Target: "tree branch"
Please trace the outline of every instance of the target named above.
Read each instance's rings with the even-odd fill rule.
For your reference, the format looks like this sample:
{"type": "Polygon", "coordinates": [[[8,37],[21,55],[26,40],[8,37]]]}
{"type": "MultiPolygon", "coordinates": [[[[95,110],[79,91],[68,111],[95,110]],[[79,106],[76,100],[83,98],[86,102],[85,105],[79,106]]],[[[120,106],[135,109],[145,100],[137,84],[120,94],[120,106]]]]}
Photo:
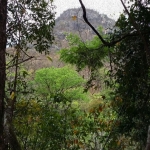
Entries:
{"type": "Polygon", "coordinates": [[[109,45],[109,43],[105,41],[101,35],[99,33],[92,25],[88,20],[86,14],[86,9],[82,1],[83,0],[79,0],[80,3],[83,11],[83,18],[85,22],[89,25],[99,38],[102,42],[104,45],[109,45]]]}
{"type": "MultiPolygon", "coordinates": [[[[18,63],[18,65],[23,63],[35,57],[31,56],[30,57],[26,59],[21,61],[22,62],[18,62],[16,65],[16,63],[7,67],[7,69],[8,69],[17,65],[18,63]]],[[[1,67],[0,66],[0,68],[1,68],[1,67]]]]}
{"type": "MultiPolygon", "coordinates": [[[[134,20],[132,18],[133,25],[134,23],[135,28],[137,31],[137,33],[131,33],[133,34],[129,33],[125,34],[127,35],[122,35],[119,39],[109,42],[105,41],[104,39],[100,34],[92,25],[88,20],[86,14],[86,9],[82,1],[83,0],[79,0],[79,1],[81,5],[81,7],[83,11],[83,17],[84,21],[88,24],[99,38],[105,46],[109,46],[109,47],[113,46],[117,43],[128,37],[135,36],[139,36],[137,35],[141,36],[142,39],[147,53],[147,56],[150,56],[148,55],[149,53],[148,48],[145,40],[143,36],[145,34],[149,34],[150,32],[150,31],[144,32],[140,32],[142,31],[138,30],[138,28],[134,20]]],[[[130,13],[128,11],[122,0],[121,0],[124,7],[127,12],[128,15],[130,15],[130,13]]],[[[128,16],[130,17],[132,16],[128,16]]]]}
{"type": "Polygon", "coordinates": [[[150,51],[148,47],[148,45],[145,39],[145,38],[141,32],[141,29],[140,31],[139,27],[134,18],[130,13],[124,3],[123,0],[120,0],[125,10],[129,17],[129,19],[134,27],[136,29],[139,34],[139,35],[141,38],[143,42],[146,53],[147,61],[147,62],[150,66],[150,51]]]}

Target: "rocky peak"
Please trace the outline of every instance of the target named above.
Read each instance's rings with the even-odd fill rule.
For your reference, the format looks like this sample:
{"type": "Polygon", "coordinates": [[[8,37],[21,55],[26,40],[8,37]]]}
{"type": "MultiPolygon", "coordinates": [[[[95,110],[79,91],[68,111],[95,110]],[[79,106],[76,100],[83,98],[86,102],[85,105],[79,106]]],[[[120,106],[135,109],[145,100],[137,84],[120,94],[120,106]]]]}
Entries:
{"type": "MultiPolygon", "coordinates": [[[[65,11],[56,19],[56,23],[55,28],[57,30],[62,30],[73,31],[71,32],[77,31],[77,29],[81,30],[90,29],[88,25],[87,26],[83,19],[83,13],[81,8],[75,8],[73,9],[69,9],[65,11]]],[[[105,28],[107,28],[112,27],[115,23],[115,21],[114,20],[107,17],[107,15],[101,14],[100,14],[96,11],[95,10],[87,9],[87,17],[88,19],[95,28],[96,28],[101,25],[102,26],[105,28]]]]}
{"type": "MultiPolygon", "coordinates": [[[[56,19],[54,31],[56,41],[58,42],[56,43],[62,43],[57,45],[60,45],[57,47],[61,47],[63,45],[62,42],[63,41],[65,40],[65,32],[70,32],[80,34],[80,35],[83,39],[84,40],[88,40],[92,38],[95,34],[94,33],[88,25],[84,22],[82,9],[80,8],[72,8],[74,9],[69,9],[65,11],[56,19]]],[[[110,28],[114,26],[115,22],[114,20],[107,17],[107,15],[101,14],[100,14],[96,11],[91,9],[87,9],[87,17],[90,23],[96,28],[97,28],[100,26],[101,26],[105,29],[110,28]]]]}

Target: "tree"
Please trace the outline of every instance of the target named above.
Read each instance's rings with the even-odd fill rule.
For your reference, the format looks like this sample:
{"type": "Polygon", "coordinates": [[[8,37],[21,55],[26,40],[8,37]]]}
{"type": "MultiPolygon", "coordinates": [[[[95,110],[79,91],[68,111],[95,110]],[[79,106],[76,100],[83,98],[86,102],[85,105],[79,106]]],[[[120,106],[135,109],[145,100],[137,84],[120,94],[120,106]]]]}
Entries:
{"type": "MultiPolygon", "coordinates": [[[[150,119],[149,115],[150,105],[149,101],[150,97],[149,98],[150,90],[150,82],[149,64],[147,58],[147,52],[145,48],[145,44],[143,43],[142,38],[144,38],[149,45],[149,35],[141,35],[144,37],[138,36],[140,37],[131,37],[123,40],[116,46],[114,59],[113,61],[115,65],[114,70],[115,68],[115,74],[116,82],[119,86],[116,90],[116,97],[120,97],[122,99],[122,103],[118,107],[118,116],[120,120],[120,131],[124,134],[129,134],[133,139],[141,144],[141,147],[144,147],[146,144],[147,133],[148,127],[150,123],[149,121],[150,119]]],[[[140,24],[140,31],[146,32],[150,29],[148,23],[150,20],[148,16],[150,14],[146,6],[142,5],[137,5],[136,3],[131,7],[130,12],[132,12],[132,17],[136,18],[136,23],[140,24]]],[[[125,15],[121,15],[120,19],[117,21],[116,26],[120,28],[120,32],[133,32],[134,28],[129,20],[125,15]]]]}
{"type": "MultiPolygon", "coordinates": [[[[19,140],[21,144],[24,149],[32,148],[41,149],[51,149],[51,150],[67,148],[68,149],[76,148],[77,149],[84,146],[84,145],[88,145],[88,142],[83,142],[84,137],[88,137],[91,131],[89,130],[91,129],[90,124],[94,124],[92,119],[88,118],[86,113],[79,108],[80,103],[88,102],[89,97],[88,93],[83,93],[83,86],[85,82],[83,78],[79,76],[77,72],[68,67],[59,68],[55,68],[46,68],[40,69],[36,71],[34,81],[36,82],[31,82],[38,96],[37,100],[32,98],[19,100],[16,104],[15,119],[14,118],[15,131],[19,140]]],[[[31,93],[32,97],[35,96],[35,93],[31,93]]]]}
{"type": "MultiPolygon", "coordinates": [[[[85,41],[87,42],[82,41],[82,40],[78,35],[70,33],[67,33],[66,36],[66,38],[69,44],[69,48],[65,48],[60,51],[60,59],[65,62],[74,65],[76,65],[79,71],[87,67],[91,70],[93,70],[99,68],[103,66],[103,62],[104,58],[108,55],[109,51],[110,50],[106,47],[104,47],[103,48],[102,43],[98,38],[96,35],[91,41],[85,41]]],[[[103,34],[105,37],[106,39],[106,35],[104,35],[103,29],[101,26],[98,28],[98,32],[103,34]]]]}
{"type": "Polygon", "coordinates": [[[34,85],[35,83],[36,87],[35,86],[38,95],[42,95],[49,101],[53,100],[53,99],[57,102],[61,102],[65,103],[68,101],[78,100],[82,100],[87,98],[85,93],[83,93],[83,88],[85,81],[81,76],[79,76],[77,72],[72,69],[68,67],[58,68],[50,67],[52,68],[46,68],[40,69],[36,71],[34,81],[36,82],[32,84],[34,85]]]}
{"type": "MultiPolygon", "coordinates": [[[[43,0],[42,1],[30,0],[21,1],[17,0],[13,1],[10,0],[6,1],[2,0],[0,3],[0,66],[1,64],[0,71],[0,149],[4,149],[4,139],[6,148],[7,150],[9,146],[13,149],[20,149],[12,127],[12,121],[15,103],[17,99],[18,78],[19,64],[20,64],[34,57],[27,55],[27,51],[29,48],[28,44],[33,44],[33,48],[34,46],[37,51],[47,53],[48,49],[51,45],[54,38],[52,31],[54,24],[54,19],[55,13],[53,13],[54,6],[52,4],[53,1],[51,0],[47,2],[43,0]],[[6,69],[12,69],[15,75],[11,82],[11,88],[5,88],[6,75],[6,69]],[[15,50],[15,54],[13,55],[7,52],[6,51],[6,43],[8,47],[13,47],[15,50]],[[8,55],[12,55],[12,59],[9,62],[7,66],[5,58],[6,54],[8,55]],[[4,118],[4,111],[7,117],[4,118]],[[5,138],[4,135],[4,128],[5,127],[5,138]],[[4,98],[6,103],[4,104],[4,98]],[[5,126],[4,124],[4,120],[5,118],[5,126]]],[[[9,82],[7,79],[7,83],[9,82]]]]}
{"type": "Polygon", "coordinates": [[[115,65],[114,78],[117,84],[116,95],[116,100],[122,101],[122,103],[117,103],[118,107],[117,111],[121,122],[120,126],[120,130],[123,134],[128,133],[128,135],[136,141],[138,141],[141,149],[146,146],[146,139],[148,127],[150,123],[149,120],[149,88],[149,69],[150,65],[149,60],[150,60],[149,37],[150,32],[149,25],[149,4],[148,6],[149,1],[140,1],[136,0],[131,4],[130,9],[126,7],[124,2],[121,0],[125,10],[125,13],[121,15],[116,25],[117,26],[116,31],[112,35],[109,41],[107,41],[103,38],[101,34],[98,33],[88,20],[86,16],[86,10],[82,0],[79,1],[83,10],[83,17],[85,21],[93,30],[97,34],[99,38],[106,47],[115,46],[115,50],[111,56],[114,56],[113,62],[115,65]],[[143,125],[144,121],[146,124],[143,125]],[[143,127],[142,129],[139,127],[143,127]]]}
{"type": "Polygon", "coordinates": [[[7,12],[7,1],[5,0],[1,0],[0,3],[0,150],[4,150],[4,128],[3,124],[4,118],[4,106],[5,90],[5,81],[6,77],[5,72],[6,65],[4,64],[6,63],[5,60],[6,44],[6,28],[7,12]]]}
{"type": "MultiPolygon", "coordinates": [[[[67,33],[66,36],[69,46],[68,48],[64,48],[60,50],[60,60],[65,61],[63,62],[68,63],[77,67],[77,71],[81,72],[85,70],[87,70],[88,70],[88,73],[85,71],[87,73],[83,75],[88,80],[85,88],[85,92],[88,89],[93,87],[95,83],[92,82],[97,79],[99,69],[102,68],[107,59],[106,57],[108,57],[110,51],[111,53],[112,49],[104,46],[97,36],[95,36],[92,40],[84,42],[78,35],[70,33],[67,33]],[[86,75],[89,74],[89,78],[88,75],[86,75]]],[[[102,34],[106,39],[108,35],[104,35],[103,29],[101,26],[98,28],[98,32],[102,34]]],[[[95,82],[97,82],[96,80],[95,82]]]]}

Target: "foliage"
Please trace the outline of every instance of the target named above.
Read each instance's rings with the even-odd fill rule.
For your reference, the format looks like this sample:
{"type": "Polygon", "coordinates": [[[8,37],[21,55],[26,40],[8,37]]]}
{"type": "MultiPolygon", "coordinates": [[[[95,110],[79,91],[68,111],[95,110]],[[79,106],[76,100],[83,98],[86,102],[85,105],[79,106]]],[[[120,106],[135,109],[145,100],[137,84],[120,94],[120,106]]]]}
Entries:
{"type": "MultiPolygon", "coordinates": [[[[70,102],[65,104],[61,103],[56,103],[52,101],[48,103],[41,101],[33,99],[25,100],[21,100],[17,102],[14,122],[16,134],[23,149],[32,149],[34,148],[38,150],[44,149],[48,150],[63,149],[71,150],[76,149],[83,149],[87,148],[94,149],[102,147],[105,143],[105,141],[113,123],[115,118],[114,112],[112,111],[110,103],[104,103],[100,95],[96,94],[98,95],[93,96],[93,100],[87,103],[84,102],[85,109],[81,106],[81,102],[78,107],[72,107],[72,104],[70,102]]],[[[113,141],[117,144],[118,141],[113,141]]]]}
{"type": "MultiPolygon", "coordinates": [[[[35,74],[35,82],[29,82],[32,83],[32,88],[34,87],[37,89],[38,95],[34,95],[34,91],[23,99],[22,100],[23,96],[19,96],[21,99],[17,101],[16,106],[15,117],[13,123],[17,137],[23,149],[49,149],[53,150],[58,149],[83,149],[88,148],[93,149],[97,148],[102,147],[105,143],[106,138],[110,131],[112,125],[115,118],[115,115],[111,108],[110,101],[103,102],[101,94],[98,94],[90,97],[88,93],[83,93],[83,88],[80,92],[75,90],[83,86],[85,82],[76,72],[68,67],[59,68],[55,68],[45,68],[38,70],[35,74]],[[71,96],[66,94],[66,91],[72,93],[69,89],[73,87],[74,92],[71,96]],[[50,84],[53,88],[49,92],[46,85],[50,84]],[[43,91],[51,96],[43,96],[43,91]],[[88,98],[93,99],[88,102],[88,98]],[[59,95],[59,101],[57,100],[59,95]],[[57,92],[60,91],[60,93],[57,92]],[[38,98],[35,97],[38,96],[38,98]]],[[[24,73],[26,71],[22,69],[21,73],[24,73]]],[[[113,142],[117,144],[114,140],[113,142]]],[[[31,80],[30,78],[27,79],[31,80]]]]}
{"type": "MultiPolygon", "coordinates": [[[[110,41],[112,42],[106,41],[101,35],[103,34],[97,34],[103,43],[104,45],[111,46],[115,46],[112,54],[110,58],[110,62],[112,60],[111,72],[115,80],[115,84],[114,86],[116,89],[115,93],[116,97],[114,100],[114,108],[118,116],[119,124],[119,128],[117,128],[115,133],[119,134],[120,133],[126,137],[130,137],[131,141],[138,142],[133,149],[144,149],[146,144],[147,132],[149,124],[150,124],[149,120],[149,106],[150,108],[149,99],[150,94],[149,79],[150,54],[149,49],[149,25],[150,19],[148,16],[150,15],[149,6],[149,0],[144,1],[134,0],[136,1],[129,0],[128,3],[130,4],[128,8],[124,6],[125,11],[120,17],[116,24],[116,29],[115,27],[114,32],[111,36],[110,41]],[[115,70],[112,70],[113,66],[115,70]]],[[[81,0],[79,1],[82,7],[84,15],[83,16],[86,23],[95,31],[93,26],[89,23],[86,17],[86,12],[85,7],[81,0]]],[[[121,1],[123,6],[125,2],[121,1]]]]}
{"type": "Polygon", "coordinates": [[[84,100],[88,99],[88,98],[84,92],[83,94],[83,88],[85,81],[81,76],[79,76],[77,72],[72,69],[68,67],[58,68],[50,67],[52,68],[46,68],[40,69],[36,71],[34,81],[35,81],[37,93],[44,96],[48,98],[48,96],[49,96],[51,100],[56,100],[57,97],[57,102],[61,102],[61,98],[65,103],[65,99],[70,101],[75,100],[84,100]]]}
{"type": "Polygon", "coordinates": [[[7,45],[10,46],[18,46],[27,50],[29,47],[29,43],[33,44],[36,50],[40,52],[44,52],[43,51],[47,52],[47,50],[50,46],[51,45],[54,38],[52,31],[55,22],[54,20],[55,14],[53,11],[54,7],[52,3],[54,1],[52,0],[47,1],[41,0],[42,1],[32,0],[26,0],[22,1],[16,0],[14,1],[8,1],[8,9],[7,30],[7,45]]]}
{"type": "MultiPolygon", "coordinates": [[[[109,49],[103,46],[102,42],[96,36],[90,41],[85,42],[80,39],[78,35],[70,33],[69,35],[68,33],[66,37],[70,47],[69,48],[65,48],[60,51],[60,59],[65,62],[68,63],[73,64],[71,65],[76,65],[79,70],[80,70],[86,67],[86,66],[91,69],[93,68],[94,69],[92,70],[97,69],[103,66],[103,61],[106,56],[108,53],[109,49]]],[[[102,32],[102,28],[99,28],[100,32],[102,32]]]]}
{"type": "Polygon", "coordinates": [[[63,147],[65,135],[65,129],[69,127],[67,127],[68,122],[67,118],[69,118],[69,116],[67,113],[67,117],[66,119],[66,114],[67,112],[68,114],[67,105],[65,107],[61,107],[57,105],[56,105],[52,102],[49,103],[49,105],[44,104],[33,99],[29,99],[29,101],[25,100],[21,100],[21,101],[17,103],[17,109],[16,114],[15,112],[16,117],[14,121],[14,124],[16,128],[16,132],[23,149],[32,149],[34,148],[38,150],[45,149],[51,150],[60,149],[63,147]]]}
{"type": "MultiPolygon", "coordinates": [[[[118,132],[119,132],[128,136],[139,143],[141,150],[145,145],[147,136],[147,132],[150,121],[149,112],[150,114],[150,102],[149,104],[150,96],[149,92],[150,86],[149,81],[150,79],[148,54],[147,54],[143,40],[143,37],[148,45],[149,41],[149,33],[145,34],[142,34],[142,36],[133,36],[125,39],[118,43],[115,49],[115,55],[113,59],[115,66],[114,76],[119,87],[116,90],[116,98],[118,101],[115,108],[118,113],[118,117],[120,121],[118,132]]],[[[135,2],[130,8],[130,12],[135,21],[138,26],[141,33],[145,33],[150,30],[149,25],[148,26],[150,20],[148,16],[150,15],[148,6],[144,4],[135,2]]],[[[127,18],[125,14],[122,14],[116,24],[116,26],[120,29],[119,33],[134,33],[135,29],[133,28],[131,20],[127,18]]]]}
{"type": "MultiPolygon", "coordinates": [[[[15,109],[16,109],[15,105],[18,100],[19,99],[26,95],[27,99],[27,93],[30,93],[27,88],[27,79],[24,79],[28,73],[26,70],[22,70],[20,64],[21,64],[30,59],[34,56],[29,56],[27,52],[31,47],[37,49],[35,50],[41,53],[43,52],[48,53],[49,48],[53,42],[54,38],[52,30],[54,26],[55,21],[54,19],[55,15],[54,11],[53,0],[46,1],[42,0],[43,1],[31,0],[17,0],[11,1],[6,1],[7,5],[7,16],[6,28],[7,39],[3,40],[8,42],[7,44],[3,43],[3,47],[9,47],[9,50],[5,51],[2,55],[5,59],[5,56],[9,57],[7,65],[4,58],[3,61],[4,66],[1,68],[7,69],[7,73],[5,77],[6,87],[3,87],[3,90],[5,90],[5,101],[5,107],[2,103],[3,110],[5,115],[1,117],[4,121],[4,132],[5,138],[4,136],[5,145],[6,149],[10,149],[14,150],[16,149],[20,150],[21,148],[19,142],[18,142],[15,134],[14,134],[12,121],[14,116],[15,109]]],[[[5,30],[1,32],[5,34],[5,30]]],[[[5,10],[3,7],[1,11],[5,10]]],[[[5,38],[5,35],[3,37],[5,38]]],[[[3,1],[2,4],[3,6],[3,1]]],[[[2,138],[2,133],[1,136],[2,138]]]]}
{"type": "MultiPolygon", "coordinates": [[[[114,50],[104,46],[97,36],[90,41],[83,42],[77,35],[71,34],[67,34],[67,38],[70,47],[60,51],[61,59],[65,62],[77,66],[78,70],[88,67],[91,73],[96,73],[89,79],[94,80],[100,68],[104,65],[104,61],[111,51],[112,54],[110,62],[113,61],[112,67],[115,69],[110,71],[114,78],[115,84],[114,89],[104,89],[99,93],[92,95],[88,93],[83,93],[85,84],[85,80],[74,71],[68,67],[58,68],[44,68],[36,71],[34,81],[30,81],[27,85],[26,80],[31,80],[31,78],[27,78],[28,72],[17,65],[23,62],[24,55],[28,57],[26,52],[29,48],[29,44],[33,44],[37,51],[46,53],[53,40],[52,29],[54,25],[54,13],[49,9],[53,10],[52,0],[49,4],[45,0],[39,1],[30,0],[24,1],[17,0],[12,2],[8,1],[8,20],[7,24],[8,46],[15,46],[15,53],[12,58],[8,63],[8,68],[13,69],[8,71],[7,80],[11,81],[6,87],[6,97],[11,89],[16,89],[10,96],[10,99],[16,103],[16,107],[12,107],[12,102],[6,105],[5,109],[7,118],[5,120],[13,119],[9,116],[10,108],[14,115],[13,124],[6,120],[7,126],[14,126],[15,132],[20,143],[23,149],[38,149],[53,150],[60,149],[64,150],[91,149],[123,149],[125,150],[138,149],[142,150],[145,145],[147,134],[147,128],[150,123],[150,119],[149,115],[150,111],[150,79],[149,56],[145,45],[149,45],[149,8],[146,2],[141,2],[137,0],[130,6],[130,16],[122,14],[116,24],[116,29],[112,35],[112,38],[117,38],[123,35],[129,35],[115,45],[114,50]],[[36,92],[30,90],[30,84],[36,92]],[[137,31],[141,33],[137,37],[137,31]],[[24,91],[28,96],[26,94],[22,95],[24,91]],[[10,74],[10,71],[15,72],[10,74]]],[[[7,145],[12,145],[9,140],[7,145]]],[[[102,34],[102,28],[99,32],[102,34]]],[[[107,80],[108,76],[103,80],[107,80]]],[[[7,143],[7,136],[5,140],[7,143]]],[[[10,133],[8,134],[11,138],[10,133]]]]}

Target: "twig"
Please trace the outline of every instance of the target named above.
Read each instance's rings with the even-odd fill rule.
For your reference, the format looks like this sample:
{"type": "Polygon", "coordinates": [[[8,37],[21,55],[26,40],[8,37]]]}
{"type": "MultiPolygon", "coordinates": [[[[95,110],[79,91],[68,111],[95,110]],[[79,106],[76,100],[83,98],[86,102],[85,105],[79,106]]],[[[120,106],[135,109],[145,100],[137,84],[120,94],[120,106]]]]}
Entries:
{"type": "Polygon", "coordinates": [[[30,57],[22,61],[17,63],[18,64],[14,64],[12,65],[7,67],[6,69],[8,69],[15,66],[23,63],[35,57],[31,56],[30,57]]]}

